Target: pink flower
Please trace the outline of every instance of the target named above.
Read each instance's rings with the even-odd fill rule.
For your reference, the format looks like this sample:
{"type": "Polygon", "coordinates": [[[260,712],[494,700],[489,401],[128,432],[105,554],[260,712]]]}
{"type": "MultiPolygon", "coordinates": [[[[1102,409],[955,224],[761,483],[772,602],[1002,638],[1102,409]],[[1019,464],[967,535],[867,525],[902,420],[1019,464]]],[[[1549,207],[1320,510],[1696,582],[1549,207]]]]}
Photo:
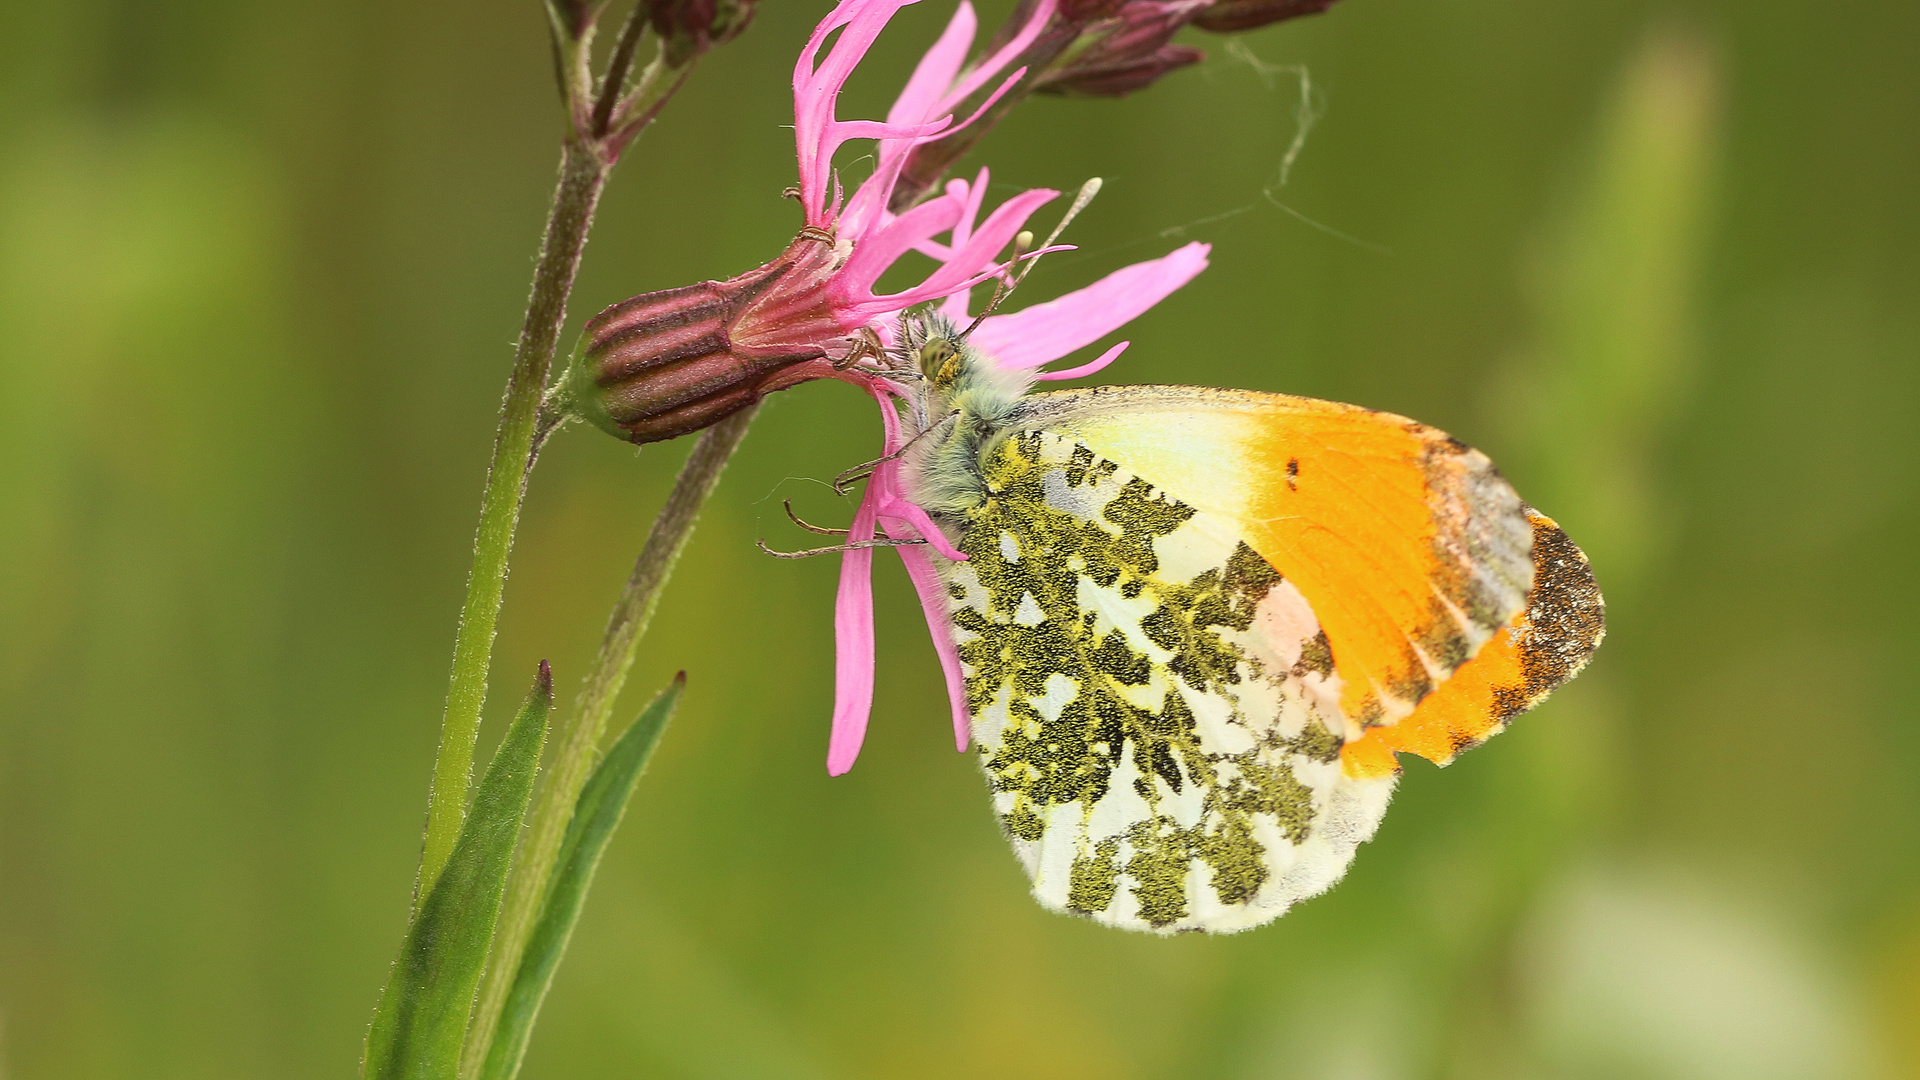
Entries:
{"type": "MultiPolygon", "coordinates": [[[[937,300],[950,318],[965,323],[971,289],[1010,270],[999,255],[1056,191],[1031,190],[1009,198],[980,220],[989,174],[949,182],[943,193],[896,215],[888,200],[914,149],[959,130],[988,110],[1026,71],[1002,72],[1049,26],[1058,0],[1038,0],[1020,31],[976,66],[964,65],[977,27],[973,8],[963,0],[943,34],[921,61],[884,121],[839,120],[834,112],[839,92],[892,16],[913,0],[842,0],[814,31],[793,73],[798,190],[807,225],[780,258],[738,277],[640,296],[613,306],[587,323],[587,351],[568,377],[574,409],[603,428],[638,443],[668,438],[699,429],[779,388],[830,377],[862,386],[881,404],[884,457],[901,449],[907,440],[891,400],[903,391],[865,351],[893,340],[901,311],[937,300]],[[834,151],[855,138],[876,140],[874,172],[848,195],[831,166],[834,151]],[[891,295],[873,291],[883,274],[911,251],[934,259],[936,268],[918,284],[891,295]],[[952,109],[989,84],[995,86],[972,115],[956,121],[952,109]]],[[[1151,307],[1206,267],[1207,245],[1189,244],[1159,259],[1130,266],[1070,295],[984,320],[968,341],[1001,364],[1043,380],[1091,375],[1118,356],[1125,342],[1079,368],[1043,373],[1040,367],[1095,342],[1151,307]]],[[[850,529],[850,542],[889,538],[925,540],[926,545],[897,548],[923,604],[949,687],[957,745],[964,751],[970,738],[960,663],[949,633],[934,558],[964,559],[904,490],[897,461],[876,466],[850,529]]],[[[836,697],[827,768],[835,776],[852,767],[867,726],[875,678],[871,578],[873,548],[845,551],[836,610],[836,697]]]]}
{"type": "MultiPolygon", "coordinates": [[[[985,318],[968,342],[1004,367],[1031,373],[1036,381],[1082,377],[1108,366],[1129,344],[1123,341],[1089,363],[1060,371],[1040,371],[1040,367],[1090,344],[1143,313],[1206,268],[1208,245],[1192,242],[1162,258],[1126,267],[1083,289],[1015,313],[985,318]]],[[[947,684],[957,750],[967,750],[970,734],[963,671],[948,626],[947,603],[933,559],[964,559],[925,511],[906,496],[898,459],[876,464],[848,533],[849,545],[874,540],[882,533],[893,539],[924,540],[926,545],[896,547],[920,600],[947,684]]],[[[836,609],[836,695],[827,762],[830,775],[841,775],[852,767],[864,739],[873,697],[875,663],[871,581],[874,548],[851,547],[843,553],[836,609]]],[[[895,383],[856,367],[838,377],[864,385],[880,406],[884,429],[882,460],[901,452],[908,440],[891,399],[903,393],[895,383]]],[[[969,323],[966,291],[948,297],[942,312],[959,326],[969,323]]],[[[948,198],[976,198],[987,179],[984,169],[974,186],[955,180],[948,185],[948,198]]],[[[972,221],[971,212],[955,225],[952,248],[924,245],[935,255],[963,245],[972,221]]]]}
{"type": "MultiPolygon", "coordinates": [[[[964,326],[971,289],[1007,269],[994,261],[1036,209],[1058,193],[1031,190],[1006,201],[978,223],[989,176],[983,169],[974,182],[951,180],[943,194],[897,216],[887,212],[888,197],[913,148],[954,130],[948,110],[987,83],[1045,27],[1055,0],[1042,0],[1021,32],[979,66],[961,73],[977,25],[971,6],[964,1],[936,45],[923,58],[884,123],[834,119],[837,92],[891,15],[910,0],[844,0],[818,27],[801,57],[794,76],[800,196],[810,227],[831,231],[850,251],[824,286],[827,304],[850,331],[866,330],[891,340],[895,315],[915,304],[941,299],[946,316],[964,326]],[[878,139],[875,171],[842,205],[829,163],[834,150],[853,137],[878,139]],[[932,257],[940,264],[920,285],[885,297],[871,293],[875,280],[910,249],[932,257]],[[842,33],[823,62],[815,63],[826,37],[838,28],[842,33]]],[[[1111,363],[1127,345],[1123,341],[1087,365],[1046,373],[1040,367],[1092,343],[1140,315],[1205,268],[1208,246],[1195,242],[1159,259],[1127,267],[1076,293],[983,321],[968,341],[1000,364],[1043,380],[1087,376],[1111,363]]],[[[946,625],[946,602],[933,559],[964,559],[904,490],[898,461],[884,461],[874,469],[849,531],[850,544],[886,537],[926,540],[925,546],[895,547],[920,598],[947,681],[957,747],[965,751],[970,737],[960,660],[946,625]]],[[[869,720],[874,684],[874,637],[871,584],[873,547],[845,550],[836,607],[836,698],[828,756],[828,773],[837,776],[852,768],[869,720]]],[[[882,458],[898,453],[907,441],[891,399],[902,391],[865,363],[824,374],[863,386],[880,403],[884,429],[882,458]]],[[[995,97],[1021,75],[1018,70],[1001,82],[995,97]]]]}
{"type": "Polygon", "coordinates": [[[1005,201],[974,228],[980,198],[945,194],[895,215],[887,200],[912,148],[969,124],[1026,72],[1001,72],[1046,27],[1056,0],[1040,0],[1020,32],[978,66],[962,71],[977,20],[964,2],[945,32],[920,63],[885,121],[840,120],[834,115],[838,93],[892,15],[914,0],[843,0],[818,26],[801,54],[793,76],[799,197],[807,226],[779,258],[740,277],[639,296],[611,307],[588,322],[586,355],[569,376],[575,409],[604,429],[638,443],[671,438],[706,426],[774,390],[840,373],[871,331],[909,307],[962,292],[1001,272],[998,255],[1056,190],[1031,190],[1005,201]],[[878,294],[875,283],[900,257],[953,230],[965,216],[967,227],[924,281],[894,294],[878,294]],[[834,151],[852,139],[877,139],[876,170],[848,196],[831,167],[834,151]],[[956,122],[951,109],[998,77],[998,84],[974,116],[956,122]]]}

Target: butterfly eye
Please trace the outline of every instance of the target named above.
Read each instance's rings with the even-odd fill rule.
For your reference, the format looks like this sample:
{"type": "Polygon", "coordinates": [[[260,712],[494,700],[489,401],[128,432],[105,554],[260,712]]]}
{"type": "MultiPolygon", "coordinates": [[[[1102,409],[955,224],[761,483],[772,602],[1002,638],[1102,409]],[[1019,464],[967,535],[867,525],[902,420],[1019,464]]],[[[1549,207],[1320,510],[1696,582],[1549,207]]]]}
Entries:
{"type": "Polygon", "coordinates": [[[921,347],[919,358],[921,372],[939,384],[949,383],[957,370],[958,353],[949,339],[940,337],[929,340],[921,347]]]}

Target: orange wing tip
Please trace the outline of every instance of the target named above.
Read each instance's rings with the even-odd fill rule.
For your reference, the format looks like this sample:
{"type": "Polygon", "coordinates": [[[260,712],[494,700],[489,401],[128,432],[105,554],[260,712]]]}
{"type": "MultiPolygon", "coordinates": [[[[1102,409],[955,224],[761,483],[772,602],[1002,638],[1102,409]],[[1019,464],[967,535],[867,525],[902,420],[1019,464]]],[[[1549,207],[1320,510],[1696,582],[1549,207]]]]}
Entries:
{"type": "Polygon", "coordinates": [[[1604,637],[1604,602],[1586,557],[1553,521],[1528,507],[1526,511],[1533,531],[1534,580],[1525,610],[1514,625],[1502,630],[1417,707],[1413,714],[1394,726],[1372,728],[1342,749],[1343,772],[1355,778],[1380,776],[1397,768],[1395,753],[1411,752],[1441,765],[1504,729],[1512,718],[1532,708],[1583,670],[1604,637]]]}

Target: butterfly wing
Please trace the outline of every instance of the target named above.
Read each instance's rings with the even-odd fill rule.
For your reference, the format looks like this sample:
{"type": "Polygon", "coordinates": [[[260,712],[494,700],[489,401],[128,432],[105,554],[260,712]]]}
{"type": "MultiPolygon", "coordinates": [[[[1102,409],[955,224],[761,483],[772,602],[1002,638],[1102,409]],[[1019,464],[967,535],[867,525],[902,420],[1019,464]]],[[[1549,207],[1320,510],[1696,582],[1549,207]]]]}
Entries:
{"type": "MultiPolygon", "coordinates": [[[[1393,751],[1429,747],[1368,738],[1412,720],[1449,678],[1500,634],[1518,672],[1533,639],[1520,633],[1533,575],[1534,529],[1522,504],[1481,455],[1405,419],[1306,399],[1181,388],[1132,387],[1028,397],[982,463],[988,497],[960,529],[967,560],[945,569],[976,738],[1001,818],[1042,903],[1118,926],[1159,931],[1239,929],[1265,922],[1334,882],[1377,825],[1393,786],[1393,751]]],[[[1432,722],[1468,728],[1477,699],[1463,698],[1432,722]]]]}

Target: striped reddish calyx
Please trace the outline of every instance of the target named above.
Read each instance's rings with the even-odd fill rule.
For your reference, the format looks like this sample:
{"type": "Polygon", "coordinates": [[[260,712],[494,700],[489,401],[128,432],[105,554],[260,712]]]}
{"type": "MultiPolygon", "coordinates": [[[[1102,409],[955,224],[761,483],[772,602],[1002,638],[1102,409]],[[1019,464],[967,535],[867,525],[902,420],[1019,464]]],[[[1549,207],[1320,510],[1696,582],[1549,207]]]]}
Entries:
{"type": "Polygon", "coordinates": [[[832,373],[829,346],[843,353],[852,342],[828,304],[824,285],[845,259],[830,239],[810,231],[795,239],[779,259],[724,282],[708,282],[637,296],[606,309],[587,324],[584,359],[571,370],[569,390],[579,413],[605,431],[637,443],[664,440],[698,430],[784,386],[832,373]]]}

